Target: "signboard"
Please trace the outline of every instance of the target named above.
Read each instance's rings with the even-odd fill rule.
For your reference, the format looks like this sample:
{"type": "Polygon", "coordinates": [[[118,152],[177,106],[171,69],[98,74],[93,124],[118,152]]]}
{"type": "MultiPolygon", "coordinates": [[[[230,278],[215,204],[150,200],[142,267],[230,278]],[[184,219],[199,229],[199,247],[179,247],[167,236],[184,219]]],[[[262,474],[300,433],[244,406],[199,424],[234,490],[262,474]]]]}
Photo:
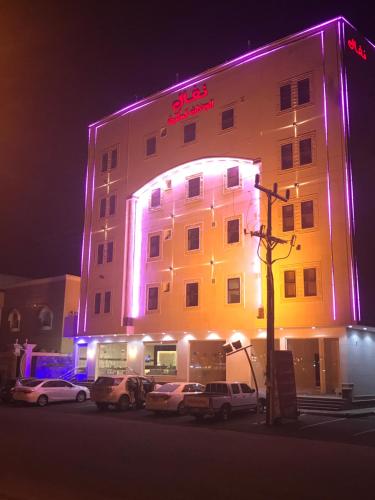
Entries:
{"type": "Polygon", "coordinates": [[[273,358],[274,380],[275,387],[274,398],[274,418],[289,418],[296,419],[298,415],[297,410],[297,400],[295,378],[293,356],[291,351],[273,351],[273,358]]]}
{"type": "Polygon", "coordinates": [[[172,110],[173,114],[168,117],[168,124],[174,124],[208,110],[213,109],[214,105],[214,100],[210,99],[205,102],[195,103],[208,97],[208,91],[205,83],[200,90],[196,85],[191,92],[191,96],[187,91],[180,92],[177,99],[172,104],[172,110]]]}

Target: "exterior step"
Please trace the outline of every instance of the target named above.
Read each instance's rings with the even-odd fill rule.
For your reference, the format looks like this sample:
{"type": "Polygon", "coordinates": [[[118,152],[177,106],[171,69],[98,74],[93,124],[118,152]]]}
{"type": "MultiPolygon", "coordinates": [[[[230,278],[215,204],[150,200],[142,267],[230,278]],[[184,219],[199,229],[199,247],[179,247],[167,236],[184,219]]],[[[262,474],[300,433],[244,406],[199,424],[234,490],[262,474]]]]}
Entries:
{"type": "Polygon", "coordinates": [[[298,409],[300,410],[304,409],[308,410],[318,410],[339,411],[345,409],[347,406],[347,401],[341,398],[335,397],[304,396],[298,396],[297,401],[298,409]]]}

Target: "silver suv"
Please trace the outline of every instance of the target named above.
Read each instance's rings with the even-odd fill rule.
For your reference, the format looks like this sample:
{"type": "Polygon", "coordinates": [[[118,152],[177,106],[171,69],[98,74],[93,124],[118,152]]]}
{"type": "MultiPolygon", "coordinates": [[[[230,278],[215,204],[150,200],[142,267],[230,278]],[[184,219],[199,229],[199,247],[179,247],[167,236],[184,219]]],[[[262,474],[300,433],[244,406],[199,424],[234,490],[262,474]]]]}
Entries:
{"type": "Polygon", "coordinates": [[[147,393],[153,390],[155,382],[145,377],[134,375],[123,375],[121,376],[102,376],[97,379],[93,385],[91,391],[91,398],[96,404],[98,409],[102,411],[106,410],[110,405],[114,406],[120,411],[125,411],[131,408],[144,408],[147,393]]]}

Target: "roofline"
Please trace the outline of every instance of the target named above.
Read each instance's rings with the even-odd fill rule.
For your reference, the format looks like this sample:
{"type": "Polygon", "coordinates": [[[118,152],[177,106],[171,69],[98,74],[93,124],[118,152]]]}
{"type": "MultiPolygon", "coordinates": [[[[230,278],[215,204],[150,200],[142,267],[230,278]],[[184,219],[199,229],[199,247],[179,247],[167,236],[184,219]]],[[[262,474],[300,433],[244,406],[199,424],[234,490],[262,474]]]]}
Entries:
{"type": "Polygon", "coordinates": [[[201,81],[225,70],[251,61],[266,54],[280,49],[286,45],[294,42],[314,34],[323,28],[331,24],[341,21],[345,22],[354,29],[356,29],[353,25],[342,16],[337,17],[283,38],[246,53],[236,58],[204,71],[183,81],[166,88],[151,95],[145,98],[128,105],[113,113],[89,125],[89,129],[94,128],[98,128],[117,118],[146,106],[154,102],[160,98],[184,88],[188,85],[197,84],[201,81]]]}
{"type": "Polygon", "coordinates": [[[39,285],[51,283],[60,281],[69,280],[80,281],[80,277],[78,276],[66,274],[67,275],[62,275],[54,277],[43,278],[39,279],[33,279],[20,282],[5,287],[1,290],[6,290],[16,288],[27,286],[39,285]]]}

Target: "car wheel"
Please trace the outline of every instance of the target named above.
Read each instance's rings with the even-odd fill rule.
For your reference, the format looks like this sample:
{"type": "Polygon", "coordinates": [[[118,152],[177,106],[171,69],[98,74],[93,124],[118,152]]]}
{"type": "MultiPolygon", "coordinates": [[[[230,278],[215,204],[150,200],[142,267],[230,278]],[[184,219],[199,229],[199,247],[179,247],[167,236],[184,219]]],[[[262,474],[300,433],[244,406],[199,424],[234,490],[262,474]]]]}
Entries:
{"type": "Polygon", "coordinates": [[[41,407],[43,407],[47,405],[48,403],[48,397],[45,395],[40,395],[37,401],[37,405],[41,407]]]}
{"type": "Polygon", "coordinates": [[[80,391],[80,393],[79,391],[76,397],[76,401],[80,403],[84,402],[86,399],[86,393],[85,395],[84,391],[80,391]]]}
{"type": "Polygon", "coordinates": [[[183,401],[181,401],[178,406],[177,409],[177,411],[178,415],[182,416],[187,414],[187,410],[183,401]]]}
{"type": "Polygon", "coordinates": [[[228,405],[223,405],[222,409],[221,407],[220,416],[222,421],[227,421],[230,419],[231,411],[230,406],[228,405]]]}
{"type": "Polygon", "coordinates": [[[120,411],[127,411],[130,407],[130,402],[128,396],[124,395],[122,396],[121,396],[117,404],[117,409],[120,411]]]}
{"type": "Polygon", "coordinates": [[[258,413],[263,414],[265,412],[266,404],[265,400],[263,398],[258,400],[258,409],[257,407],[258,413]]]}
{"type": "Polygon", "coordinates": [[[101,411],[106,411],[108,408],[108,404],[106,403],[101,403],[97,402],[96,405],[98,410],[101,411]]]}

